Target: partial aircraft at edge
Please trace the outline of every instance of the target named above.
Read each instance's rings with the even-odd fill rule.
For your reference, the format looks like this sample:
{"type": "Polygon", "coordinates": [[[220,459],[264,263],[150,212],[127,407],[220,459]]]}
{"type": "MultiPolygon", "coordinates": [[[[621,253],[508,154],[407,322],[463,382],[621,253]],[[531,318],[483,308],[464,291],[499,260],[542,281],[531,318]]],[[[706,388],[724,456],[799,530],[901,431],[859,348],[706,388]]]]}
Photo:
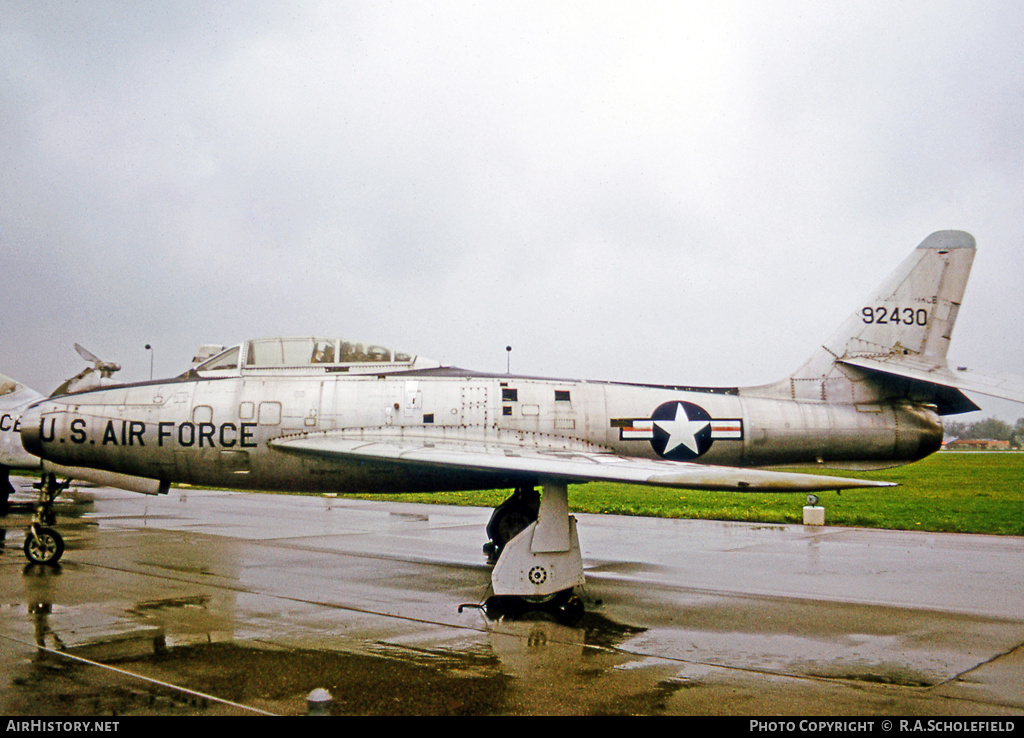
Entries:
{"type": "Polygon", "coordinates": [[[942,416],[978,409],[962,390],[1024,402],[1024,380],[950,369],[945,358],[975,253],[973,236],[947,230],[930,235],[799,370],[779,382],[752,387],[659,386],[476,373],[382,347],[327,337],[257,339],[226,349],[175,379],[115,385],[109,377],[116,368],[79,349],[94,365],[47,397],[0,376],[0,497],[9,494],[8,468],[43,465],[39,510],[26,536],[25,551],[31,562],[56,563],[63,553],[63,540],[53,528],[52,502],[73,477],[150,494],[166,493],[171,482],[251,489],[332,492],[398,492],[513,488],[513,495],[496,509],[487,528],[495,599],[541,603],[564,615],[582,609],[572,590],[585,580],[574,518],[568,514],[568,484],[598,480],[693,489],[752,491],[811,491],[892,485],[882,482],[757,469],[785,465],[847,469],[880,468],[919,460],[941,448],[942,416]]]}

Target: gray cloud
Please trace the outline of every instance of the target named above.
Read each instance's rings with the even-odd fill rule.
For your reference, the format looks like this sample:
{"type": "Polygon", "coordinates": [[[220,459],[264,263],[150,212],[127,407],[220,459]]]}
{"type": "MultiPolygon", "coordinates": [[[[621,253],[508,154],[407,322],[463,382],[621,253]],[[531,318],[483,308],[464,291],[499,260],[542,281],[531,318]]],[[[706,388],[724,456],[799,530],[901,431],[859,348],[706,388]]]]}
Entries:
{"type": "Polygon", "coordinates": [[[196,345],[261,335],[336,332],[392,344],[463,366],[504,370],[506,343],[520,372],[629,380],[724,384],[760,383],[792,370],[897,263],[932,230],[961,227],[977,236],[980,251],[952,351],[957,362],[1024,373],[1021,327],[1024,226],[1024,13],[1017,2],[934,3],[925,8],[870,1],[826,7],[816,3],[355,3],[8,3],[0,21],[0,245],[3,251],[4,372],[46,391],[80,368],[73,341],[124,365],[126,379],[148,377],[147,343],[153,343],[158,374],[182,371],[196,345]]]}

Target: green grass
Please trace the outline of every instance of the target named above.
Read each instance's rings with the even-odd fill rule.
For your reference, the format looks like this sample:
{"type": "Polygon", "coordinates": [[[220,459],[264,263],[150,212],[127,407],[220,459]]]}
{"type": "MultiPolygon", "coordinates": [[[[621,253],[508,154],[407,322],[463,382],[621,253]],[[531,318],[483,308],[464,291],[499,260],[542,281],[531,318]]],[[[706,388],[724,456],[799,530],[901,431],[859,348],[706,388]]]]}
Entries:
{"type": "MultiPolygon", "coordinates": [[[[828,525],[1008,535],[1024,535],[1024,453],[945,453],[936,454],[916,464],[874,472],[827,472],[835,475],[898,482],[899,488],[823,492],[818,494],[828,525]]],[[[571,485],[569,492],[570,509],[575,512],[774,523],[801,523],[806,495],[791,493],[744,493],[692,491],[606,483],[571,485]]],[[[412,495],[359,496],[368,499],[384,499],[441,504],[495,506],[508,496],[508,490],[412,495]]]]}

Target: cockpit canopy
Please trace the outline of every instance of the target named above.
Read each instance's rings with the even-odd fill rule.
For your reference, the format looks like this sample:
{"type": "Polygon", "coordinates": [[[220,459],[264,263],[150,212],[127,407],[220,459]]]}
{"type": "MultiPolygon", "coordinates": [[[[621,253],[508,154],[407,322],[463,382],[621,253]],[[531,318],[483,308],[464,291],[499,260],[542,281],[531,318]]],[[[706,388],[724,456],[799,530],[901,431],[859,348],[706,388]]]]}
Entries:
{"type": "Polygon", "coordinates": [[[250,340],[226,350],[197,366],[196,370],[202,377],[211,374],[316,374],[332,372],[377,373],[384,370],[397,371],[438,367],[438,362],[373,344],[330,337],[279,337],[250,340]]]}

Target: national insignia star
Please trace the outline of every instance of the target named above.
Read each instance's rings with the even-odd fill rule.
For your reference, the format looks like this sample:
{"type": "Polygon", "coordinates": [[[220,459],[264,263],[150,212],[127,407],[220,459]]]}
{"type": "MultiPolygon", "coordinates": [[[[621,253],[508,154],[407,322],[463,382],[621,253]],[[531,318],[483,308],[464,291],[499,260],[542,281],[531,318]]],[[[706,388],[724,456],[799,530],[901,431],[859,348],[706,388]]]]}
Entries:
{"type": "Polygon", "coordinates": [[[682,445],[695,455],[699,454],[697,436],[711,424],[709,420],[690,420],[682,403],[677,403],[675,418],[671,420],[654,420],[655,426],[670,435],[661,454],[668,455],[682,445]]]}

